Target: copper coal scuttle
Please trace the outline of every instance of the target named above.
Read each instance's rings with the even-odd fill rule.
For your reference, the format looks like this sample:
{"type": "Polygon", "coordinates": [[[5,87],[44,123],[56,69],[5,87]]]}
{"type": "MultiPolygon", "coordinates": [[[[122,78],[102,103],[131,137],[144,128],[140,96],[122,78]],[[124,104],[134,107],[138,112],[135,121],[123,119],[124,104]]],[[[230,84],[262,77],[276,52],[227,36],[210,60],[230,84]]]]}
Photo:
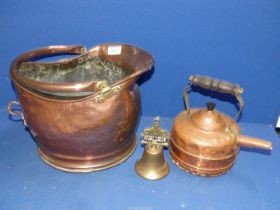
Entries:
{"type": "Polygon", "coordinates": [[[237,85],[226,82],[213,79],[208,77],[196,76],[190,76],[190,86],[186,87],[184,94],[186,110],[182,112],[175,118],[171,134],[170,151],[171,157],[174,163],[181,168],[193,174],[204,176],[215,176],[223,174],[229,170],[236,160],[240,147],[241,146],[272,150],[272,143],[263,140],[242,135],[240,135],[240,128],[235,121],[242,110],[243,102],[241,95],[244,90],[237,85]],[[235,96],[240,105],[240,110],[234,119],[223,113],[216,111],[214,103],[207,103],[207,107],[200,109],[198,108],[190,109],[188,94],[189,88],[192,85],[228,94],[235,96]]]}
{"type": "Polygon", "coordinates": [[[20,115],[36,141],[41,158],[50,165],[61,170],[71,172],[86,172],[99,170],[114,166],[126,160],[134,151],[136,144],[135,132],[140,112],[140,99],[139,90],[135,82],[140,75],[152,68],[153,64],[153,57],[143,50],[136,47],[124,44],[102,44],[88,50],[80,46],[52,46],[27,52],[16,58],[11,65],[10,75],[18,94],[19,100],[10,102],[8,106],[9,113],[13,115],[20,115]],[[36,59],[59,54],[79,54],[73,57],[55,61],[42,62],[36,59]],[[16,111],[16,103],[21,106],[22,111],[16,111]]]}

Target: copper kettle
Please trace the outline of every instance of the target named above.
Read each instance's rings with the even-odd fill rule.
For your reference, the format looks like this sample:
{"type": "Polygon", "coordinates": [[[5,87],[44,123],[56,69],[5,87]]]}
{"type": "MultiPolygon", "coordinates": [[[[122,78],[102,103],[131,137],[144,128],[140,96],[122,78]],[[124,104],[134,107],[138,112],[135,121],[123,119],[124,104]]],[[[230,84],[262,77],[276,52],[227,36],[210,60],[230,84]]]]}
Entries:
{"type": "Polygon", "coordinates": [[[171,133],[170,152],[172,161],[179,167],[193,174],[204,176],[217,176],[225,173],[231,168],[235,161],[238,153],[241,146],[272,150],[272,143],[259,139],[243,135],[240,135],[240,128],[235,121],[241,112],[244,104],[241,96],[243,89],[236,85],[223,81],[216,80],[209,77],[199,76],[189,76],[190,85],[185,88],[184,95],[186,110],[180,113],[175,119],[171,133]],[[197,86],[222,93],[231,94],[235,96],[240,106],[239,112],[234,119],[223,113],[216,111],[214,103],[207,103],[207,108],[198,108],[190,109],[188,94],[188,90],[191,85],[197,86]]]}

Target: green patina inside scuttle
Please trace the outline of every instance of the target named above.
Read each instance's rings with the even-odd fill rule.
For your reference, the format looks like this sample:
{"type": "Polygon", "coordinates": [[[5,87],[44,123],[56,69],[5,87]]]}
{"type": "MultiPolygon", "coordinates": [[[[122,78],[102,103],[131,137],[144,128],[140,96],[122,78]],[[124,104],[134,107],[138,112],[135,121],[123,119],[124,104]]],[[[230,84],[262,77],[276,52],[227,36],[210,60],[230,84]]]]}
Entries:
{"type": "MultiPolygon", "coordinates": [[[[96,57],[89,58],[88,56],[82,56],[78,58],[67,62],[58,63],[50,63],[28,62],[21,64],[18,70],[21,75],[26,78],[37,81],[48,83],[79,83],[95,81],[106,81],[108,85],[111,85],[122,79],[126,77],[132,72],[127,69],[124,69],[116,65],[109,61],[96,57]]],[[[85,96],[93,93],[86,92],[60,93],[52,93],[45,92],[38,90],[32,90],[44,94],[62,97],[72,97],[85,96]]]]}

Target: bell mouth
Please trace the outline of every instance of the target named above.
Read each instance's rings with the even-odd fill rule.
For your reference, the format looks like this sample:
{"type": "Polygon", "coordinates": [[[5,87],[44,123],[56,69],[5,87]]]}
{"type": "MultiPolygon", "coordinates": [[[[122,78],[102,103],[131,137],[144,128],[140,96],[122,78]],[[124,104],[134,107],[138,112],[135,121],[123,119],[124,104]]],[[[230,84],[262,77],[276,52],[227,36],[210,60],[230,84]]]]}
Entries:
{"type": "Polygon", "coordinates": [[[154,62],[152,56],[148,53],[141,49],[127,44],[110,43],[106,44],[98,45],[87,51],[81,46],[51,46],[27,52],[21,55],[14,60],[11,66],[10,73],[12,80],[33,92],[45,95],[51,97],[51,96],[67,98],[85,97],[96,93],[100,90],[98,86],[100,82],[106,83],[107,86],[128,86],[132,83],[143,73],[151,69],[154,62]],[[79,54],[71,58],[48,62],[33,61],[37,58],[56,55],[57,54],[79,54]]]}

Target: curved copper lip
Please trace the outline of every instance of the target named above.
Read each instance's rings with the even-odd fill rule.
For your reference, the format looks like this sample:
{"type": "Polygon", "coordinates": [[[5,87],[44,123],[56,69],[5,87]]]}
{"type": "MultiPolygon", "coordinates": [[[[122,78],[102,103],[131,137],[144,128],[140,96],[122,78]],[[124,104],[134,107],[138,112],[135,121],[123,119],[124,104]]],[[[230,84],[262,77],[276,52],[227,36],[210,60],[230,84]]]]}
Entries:
{"type": "MultiPolygon", "coordinates": [[[[110,56],[104,53],[109,46],[121,46],[125,50],[131,50],[131,58],[135,58],[138,52],[139,60],[134,66],[129,68],[132,72],[129,76],[119,81],[111,86],[112,87],[120,85],[125,82],[136,78],[145,72],[151,70],[154,63],[154,59],[149,53],[142,49],[128,44],[116,43],[106,43],[95,46],[86,52],[86,48],[80,45],[66,46],[64,45],[50,46],[29,51],[22,54],[14,59],[11,65],[10,70],[10,76],[13,81],[20,84],[25,87],[27,87],[38,90],[50,92],[91,92],[93,93],[97,91],[98,93],[97,84],[98,81],[87,82],[67,83],[49,83],[38,81],[32,80],[24,77],[17,73],[17,69],[23,62],[34,63],[64,64],[78,60],[80,56],[87,54],[91,56],[100,56],[103,52],[103,56],[110,56]],[[42,56],[53,55],[57,54],[74,54],[78,55],[73,58],[60,60],[49,62],[32,62],[29,60],[42,56]]],[[[116,56],[121,58],[125,55],[121,54],[116,56]]]]}

